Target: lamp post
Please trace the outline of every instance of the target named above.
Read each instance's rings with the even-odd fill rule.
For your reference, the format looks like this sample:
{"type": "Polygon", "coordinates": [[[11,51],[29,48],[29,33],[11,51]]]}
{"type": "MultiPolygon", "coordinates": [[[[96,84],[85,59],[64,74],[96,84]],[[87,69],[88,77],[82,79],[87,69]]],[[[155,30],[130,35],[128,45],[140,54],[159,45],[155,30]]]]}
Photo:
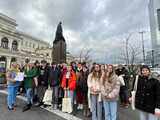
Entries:
{"type": "Polygon", "coordinates": [[[152,67],[154,67],[154,50],[152,50],[152,58],[151,59],[152,67]]]}
{"type": "Polygon", "coordinates": [[[146,31],[142,31],[138,33],[141,34],[142,42],[142,47],[143,59],[144,64],[145,62],[145,54],[144,43],[144,39],[143,35],[145,32],[146,31]]]}

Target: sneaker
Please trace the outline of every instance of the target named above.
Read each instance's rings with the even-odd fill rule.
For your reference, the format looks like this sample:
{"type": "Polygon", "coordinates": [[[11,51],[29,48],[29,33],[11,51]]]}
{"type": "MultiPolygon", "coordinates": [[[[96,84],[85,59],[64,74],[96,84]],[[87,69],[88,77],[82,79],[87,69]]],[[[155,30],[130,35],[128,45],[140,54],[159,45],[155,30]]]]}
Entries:
{"type": "Polygon", "coordinates": [[[80,104],[79,103],[77,109],[80,110],[81,108],[80,104]]]}
{"type": "Polygon", "coordinates": [[[31,109],[32,104],[28,104],[25,106],[24,107],[22,111],[23,112],[27,111],[27,110],[31,109]]]}
{"type": "Polygon", "coordinates": [[[8,105],[8,110],[10,111],[14,110],[14,108],[10,108],[8,105]]]}
{"type": "Polygon", "coordinates": [[[80,108],[82,111],[83,107],[83,104],[80,104],[80,108]]]}

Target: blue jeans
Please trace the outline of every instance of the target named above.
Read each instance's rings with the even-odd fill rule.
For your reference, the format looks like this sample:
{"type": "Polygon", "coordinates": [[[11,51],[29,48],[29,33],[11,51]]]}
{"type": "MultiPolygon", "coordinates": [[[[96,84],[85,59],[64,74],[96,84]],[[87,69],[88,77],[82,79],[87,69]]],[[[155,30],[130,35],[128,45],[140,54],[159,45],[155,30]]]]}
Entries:
{"type": "Polygon", "coordinates": [[[13,108],[13,106],[16,102],[16,86],[14,85],[8,85],[8,92],[7,103],[9,108],[13,108]]]}
{"type": "Polygon", "coordinates": [[[140,112],[140,120],[158,120],[158,117],[150,113],[145,112],[141,111],[140,112]]]}
{"type": "Polygon", "coordinates": [[[69,92],[68,96],[70,97],[68,98],[71,98],[72,109],[73,109],[74,103],[74,91],[72,90],[67,91],[69,92]]]}
{"type": "Polygon", "coordinates": [[[92,114],[92,120],[102,120],[102,102],[99,102],[98,99],[98,95],[91,95],[91,108],[92,112],[91,110],[92,114]]]}
{"type": "Polygon", "coordinates": [[[26,94],[27,100],[27,104],[33,104],[33,93],[32,88],[26,88],[26,94]]]}
{"type": "Polygon", "coordinates": [[[15,88],[14,93],[15,91],[14,95],[14,99],[13,97],[14,101],[16,101],[16,98],[18,91],[20,83],[19,81],[16,81],[15,88]]]}
{"type": "Polygon", "coordinates": [[[117,118],[117,101],[109,101],[103,100],[104,107],[105,113],[105,120],[116,120],[117,118]]]}

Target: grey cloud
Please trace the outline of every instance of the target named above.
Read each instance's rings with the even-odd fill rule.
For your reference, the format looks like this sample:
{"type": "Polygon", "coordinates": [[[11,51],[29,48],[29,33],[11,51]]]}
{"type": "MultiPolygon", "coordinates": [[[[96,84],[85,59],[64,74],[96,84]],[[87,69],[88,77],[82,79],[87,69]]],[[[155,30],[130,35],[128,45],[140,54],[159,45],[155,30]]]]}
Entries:
{"type": "MultiPolygon", "coordinates": [[[[101,48],[105,47],[107,44],[104,46],[104,42],[109,44],[113,41],[112,37],[118,38],[114,40],[115,42],[103,51],[110,51],[112,55],[117,53],[113,50],[118,46],[114,45],[122,39],[119,36],[129,32],[134,32],[138,31],[142,29],[149,29],[148,16],[148,12],[147,8],[148,2],[145,0],[112,0],[66,0],[27,0],[22,2],[22,0],[4,0],[6,1],[1,1],[0,6],[0,11],[16,19],[19,25],[19,29],[50,42],[50,43],[54,40],[54,36],[57,25],[59,21],[62,21],[63,23],[64,32],[69,31],[75,34],[74,36],[69,36],[68,42],[69,50],[77,54],[83,46],[86,46],[92,48],[96,47],[95,54],[103,55],[101,48]],[[29,14],[33,15],[33,18],[27,18],[26,20],[26,15],[30,15],[29,14]],[[81,36],[77,38],[71,38],[77,35],[81,36]],[[77,46],[76,51],[74,46],[77,46]],[[72,39],[75,39],[73,43],[72,39]]],[[[147,42],[147,48],[149,43],[147,42]]],[[[146,39],[149,40],[149,38],[146,39]]]]}

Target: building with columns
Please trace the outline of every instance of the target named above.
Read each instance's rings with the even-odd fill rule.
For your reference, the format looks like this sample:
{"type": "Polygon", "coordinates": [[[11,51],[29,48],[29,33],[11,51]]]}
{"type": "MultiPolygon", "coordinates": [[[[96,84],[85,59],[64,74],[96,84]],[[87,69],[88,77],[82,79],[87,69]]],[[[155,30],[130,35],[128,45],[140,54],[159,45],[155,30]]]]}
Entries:
{"type": "Polygon", "coordinates": [[[6,66],[4,67],[9,68],[12,61],[16,61],[20,64],[24,64],[26,59],[28,59],[32,62],[34,62],[35,60],[42,61],[40,60],[45,60],[50,63],[52,59],[51,60],[51,55],[52,51],[51,47],[49,43],[34,37],[25,33],[21,31],[18,31],[17,28],[18,25],[15,20],[1,13],[0,14],[0,63],[6,64],[4,65],[6,66]]]}

